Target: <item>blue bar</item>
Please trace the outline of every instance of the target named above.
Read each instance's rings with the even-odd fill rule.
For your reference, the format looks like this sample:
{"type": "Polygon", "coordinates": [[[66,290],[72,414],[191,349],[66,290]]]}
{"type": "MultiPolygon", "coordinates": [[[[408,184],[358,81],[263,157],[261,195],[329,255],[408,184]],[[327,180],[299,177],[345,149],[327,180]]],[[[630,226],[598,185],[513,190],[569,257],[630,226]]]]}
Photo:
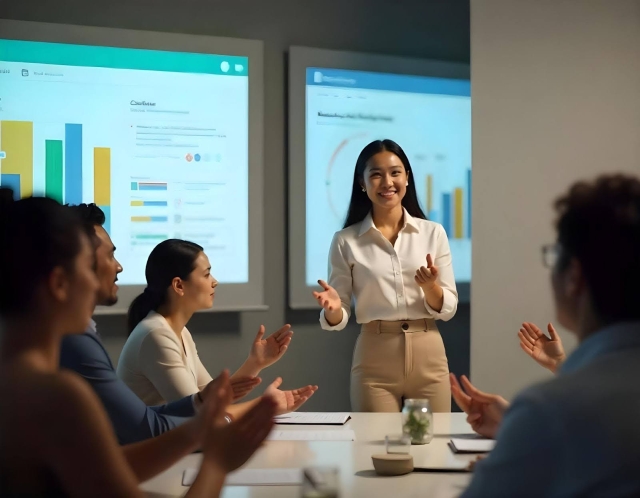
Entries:
{"type": "Polygon", "coordinates": [[[131,189],[132,191],[137,190],[138,190],[138,186],[137,182],[131,182],[131,189]]]}
{"type": "Polygon", "coordinates": [[[470,97],[470,79],[457,79],[369,72],[320,68],[309,67],[306,71],[306,85],[362,89],[369,89],[413,93],[465,96],[470,97]]]}
{"type": "Polygon", "coordinates": [[[471,186],[472,184],[471,171],[469,168],[467,175],[467,210],[468,212],[467,216],[468,222],[467,221],[468,234],[468,238],[471,239],[472,235],[472,210],[471,206],[472,198],[472,191],[471,186]]]}
{"type": "Polygon", "coordinates": [[[103,227],[107,233],[111,236],[111,221],[110,206],[99,206],[102,211],[104,212],[105,216],[105,222],[103,226],[103,227]]]}
{"type": "Polygon", "coordinates": [[[139,190],[143,190],[162,191],[166,191],[168,186],[164,185],[149,185],[139,184],[138,186],[139,190]]]}
{"type": "Polygon", "coordinates": [[[168,217],[166,216],[151,216],[150,219],[151,222],[166,222],[168,221],[168,217]]]}
{"type": "Polygon", "coordinates": [[[20,174],[0,174],[0,186],[7,188],[13,189],[13,196],[16,201],[20,199],[20,174]]]}
{"type": "Polygon", "coordinates": [[[442,193],[442,224],[446,232],[447,236],[450,236],[451,228],[451,193],[442,193]]]}
{"type": "Polygon", "coordinates": [[[143,201],[143,206],[168,206],[168,202],[166,201],[143,201]]]}
{"type": "Polygon", "coordinates": [[[65,124],[65,149],[64,168],[65,186],[64,199],[65,203],[77,205],[82,203],[82,124],[65,124]]]}

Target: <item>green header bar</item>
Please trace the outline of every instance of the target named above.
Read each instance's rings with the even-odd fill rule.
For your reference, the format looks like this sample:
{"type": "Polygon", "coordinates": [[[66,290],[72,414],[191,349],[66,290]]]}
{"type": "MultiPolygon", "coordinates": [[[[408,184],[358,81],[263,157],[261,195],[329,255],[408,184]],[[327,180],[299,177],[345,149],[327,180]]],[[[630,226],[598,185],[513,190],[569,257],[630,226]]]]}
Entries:
{"type": "Polygon", "coordinates": [[[209,54],[109,47],[0,39],[0,61],[91,67],[174,72],[183,73],[200,73],[233,76],[248,76],[248,57],[209,54]]]}

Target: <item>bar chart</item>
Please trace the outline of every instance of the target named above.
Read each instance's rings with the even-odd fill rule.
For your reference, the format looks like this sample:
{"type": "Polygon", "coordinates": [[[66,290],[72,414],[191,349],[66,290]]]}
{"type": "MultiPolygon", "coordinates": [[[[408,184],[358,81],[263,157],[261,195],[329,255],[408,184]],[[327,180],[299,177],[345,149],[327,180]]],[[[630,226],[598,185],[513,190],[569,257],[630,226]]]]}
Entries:
{"type": "Polygon", "coordinates": [[[83,193],[83,125],[76,123],[47,124],[46,129],[59,128],[61,138],[47,138],[40,143],[36,143],[34,131],[39,125],[31,121],[17,121],[1,120],[0,125],[0,185],[14,189],[15,198],[23,198],[34,194],[39,195],[43,194],[61,203],[74,204],[85,202],[94,202],[106,213],[105,229],[110,233],[111,225],[111,149],[107,147],[88,145],[93,152],[93,191],[83,193]],[[34,160],[34,149],[39,146],[44,150],[43,165],[34,160]],[[42,188],[35,188],[38,183],[42,188]]]}
{"type": "Polygon", "coordinates": [[[160,242],[175,235],[174,231],[170,225],[170,213],[173,207],[169,201],[169,182],[143,179],[133,177],[130,182],[130,213],[129,220],[131,224],[130,229],[130,242],[135,251],[147,251],[160,242]]]}
{"type": "Polygon", "coordinates": [[[435,208],[434,189],[434,178],[432,174],[426,175],[426,197],[427,215],[429,219],[440,222],[443,226],[449,238],[454,239],[471,239],[471,170],[469,169],[466,174],[466,185],[463,187],[457,187],[450,191],[441,193],[440,206],[439,210],[435,208]]]}

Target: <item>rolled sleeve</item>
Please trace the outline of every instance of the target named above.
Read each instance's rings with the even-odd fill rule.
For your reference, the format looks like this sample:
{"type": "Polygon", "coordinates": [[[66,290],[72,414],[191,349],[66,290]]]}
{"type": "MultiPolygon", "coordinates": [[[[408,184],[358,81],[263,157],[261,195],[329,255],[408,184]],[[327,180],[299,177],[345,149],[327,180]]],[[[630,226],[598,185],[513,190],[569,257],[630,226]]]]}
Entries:
{"type": "Polygon", "coordinates": [[[458,299],[457,294],[446,288],[442,287],[443,291],[443,302],[442,309],[438,312],[431,308],[424,298],[424,303],[425,307],[432,317],[438,320],[447,321],[454,317],[457,310],[458,299]]]}
{"type": "Polygon", "coordinates": [[[323,308],[320,314],[320,323],[323,330],[332,331],[336,331],[341,330],[345,328],[348,322],[349,318],[349,314],[347,310],[343,307],[342,308],[343,313],[342,319],[338,324],[334,325],[330,325],[326,319],[323,308]]]}
{"type": "Polygon", "coordinates": [[[344,242],[340,236],[336,234],[331,243],[329,263],[329,285],[334,288],[340,297],[342,305],[342,318],[341,322],[333,326],[328,323],[325,317],[324,308],[320,314],[320,322],[322,329],[331,331],[344,329],[348,322],[351,310],[351,302],[353,290],[352,269],[347,259],[345,252],[344,242]]]}

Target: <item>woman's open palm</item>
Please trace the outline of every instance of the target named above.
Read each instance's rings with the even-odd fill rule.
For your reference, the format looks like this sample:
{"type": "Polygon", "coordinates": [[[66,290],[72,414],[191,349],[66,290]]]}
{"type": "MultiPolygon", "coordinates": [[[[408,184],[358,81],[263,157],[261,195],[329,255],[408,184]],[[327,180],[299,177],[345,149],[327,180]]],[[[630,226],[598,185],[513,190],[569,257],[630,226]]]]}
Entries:
{"type": "Polygon", "coordinates": [[[335,311],[341,308],[341,302],[340,297],[335,289],[323,280],[319,280],[318,282],[324,290],[320,292],[315,291],[313,294],[314,297],[322,308],[328,311],[335,311]]]}

